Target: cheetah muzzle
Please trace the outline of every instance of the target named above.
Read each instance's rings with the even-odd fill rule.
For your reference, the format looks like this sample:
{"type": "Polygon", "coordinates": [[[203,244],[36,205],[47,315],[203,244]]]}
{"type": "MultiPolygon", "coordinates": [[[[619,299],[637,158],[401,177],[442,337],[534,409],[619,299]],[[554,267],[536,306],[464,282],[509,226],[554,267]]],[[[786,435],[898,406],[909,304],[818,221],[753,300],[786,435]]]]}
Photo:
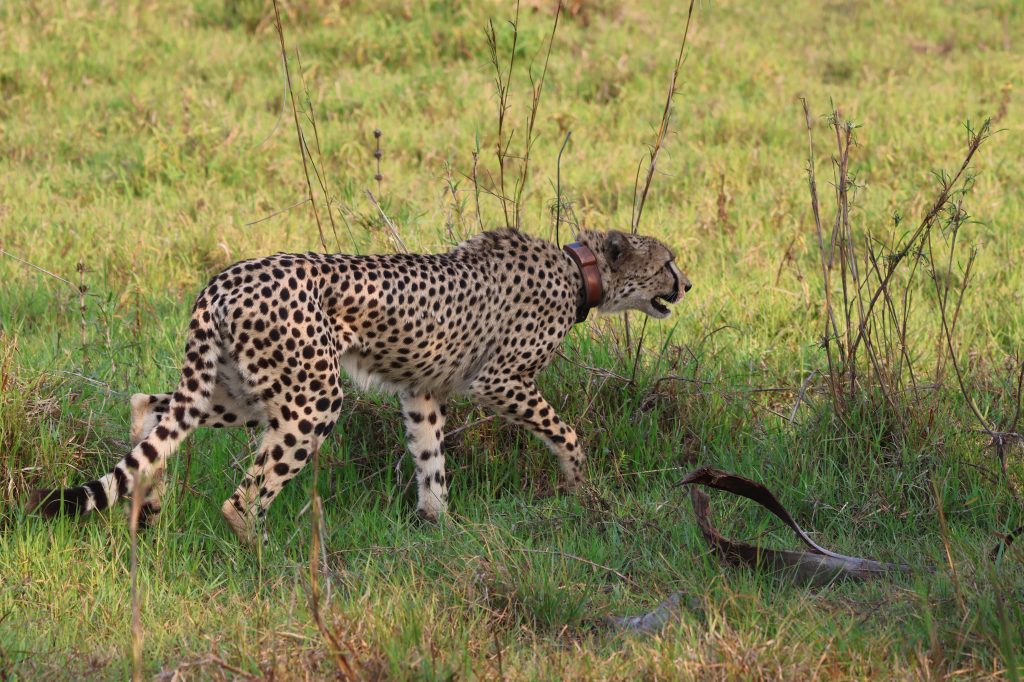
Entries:
{"type": "Polygon", "coordinates": [[[434,521],[447,509],[448,491],[443,443],[447,399],[460,394],[538,436],[558,459],[566,488],[582,482],[585,457],[574,429],[560,418],[536,388],[535,378],[550,362],[569,329],[593,307],[603,314],[634,309],[662,319],[692,286],[667,247],[654,238],[615,232],[581,232],[578,243],[592,252],[585,267],[558,246],[511,229],[481,234],[442,254],[356,256],[336,254],[282,254],[236,263],[213,277],[196,299],[189,322],[180,381],[172,392],[132,395],[132,450],[107,474],[80,487],[36,492],[29,505],[47,516],[102,510],[134,493],[144,495],[141,523],[148,524],[159,511],[166,461],[196,427],[262,429],[261,441],[237,489],[221,507],[232,531],[245,543],[255,542],[264,515],[283,486],[298,474],[334,428],[342,409],[342,370],[357,387],[378,386],[398,393],[418,486],[417,516],[434,521]]]}
{"type": "Polygon", "coordinates": [[[651,299],[650,304],[656,314],[655,317],[663,318],[668,316],[671,312],[667,304],[676,304],[682,297],[681,288],[687,292],[693,287],[688,279],[675,267],[674,263],[670,261],[667,267],[673,279],[673,287],[671,291],[665,294],[656,295],[651,299]]]}

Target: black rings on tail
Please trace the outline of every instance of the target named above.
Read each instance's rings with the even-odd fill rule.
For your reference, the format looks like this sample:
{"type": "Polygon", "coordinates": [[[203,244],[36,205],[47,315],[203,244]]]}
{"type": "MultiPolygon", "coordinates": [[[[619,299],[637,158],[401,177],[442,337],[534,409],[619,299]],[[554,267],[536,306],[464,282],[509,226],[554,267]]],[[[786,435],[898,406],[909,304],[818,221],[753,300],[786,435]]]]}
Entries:
{"type": "MultiPolygon", "coordinates": [[[[35,490],[30,493],[28,500],[28,510],[47,519],[52,519],[58,516],[80,516],[93,511],[102,511],[108,508],[111,503],[101,482],[97,479],[82,486],[65,489],[35,490]]],[[[151,520],[160,510],[160,504],[146,501],[139,510],[138,524],[142,528],[148,527],[151,520]]],[[[123,491],[116,499],[125,497],[123,491]]]]}
{"type": "Polygon", "coordinates": [[[99,481],[92,481],[83,486],[65,489],[43,490],[35,490],[30,494],[28,506],[30,511],[39,513],[46,518],[52,518],[58,515],[81,515],[93,510],[102,510],[107,508],[109,504],[105,490],[99,481]]]}

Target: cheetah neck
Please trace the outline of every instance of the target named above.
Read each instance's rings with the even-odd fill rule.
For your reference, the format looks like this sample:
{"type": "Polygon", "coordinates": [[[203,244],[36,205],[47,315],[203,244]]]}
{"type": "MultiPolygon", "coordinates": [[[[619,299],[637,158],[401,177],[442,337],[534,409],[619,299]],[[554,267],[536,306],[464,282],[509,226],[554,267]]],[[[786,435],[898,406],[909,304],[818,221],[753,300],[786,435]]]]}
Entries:
{"type": "Polygon", "coordinates": [[[564,251],[576,267],[579,277],[579,288],[577,296],[576,323],[581,323],[587,319],[590,309],[598,306],[603,302],[604,294],[601,274],[595,253],[585,244],[578,242],[563,246],[564,251]]]}

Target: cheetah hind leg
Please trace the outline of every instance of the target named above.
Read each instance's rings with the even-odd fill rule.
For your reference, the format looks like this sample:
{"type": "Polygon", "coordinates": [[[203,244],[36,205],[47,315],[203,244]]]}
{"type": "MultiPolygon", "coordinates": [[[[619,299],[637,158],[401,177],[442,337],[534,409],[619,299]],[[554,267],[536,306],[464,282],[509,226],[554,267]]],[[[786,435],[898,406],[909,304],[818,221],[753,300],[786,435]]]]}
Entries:
{"type": "MultiPolygon", "coordinates": [[[[160,419],[170,408],[172,393],[154,394],[138,394],[132,395],[130,399],[131,413],[131,428],[130,432],[131,444],[133,448],[143,441],[153,431],[160,419]]],[[[166,486],[164,471],[160,470],[146,488],[143,501],[139,511],[138,523],[140,528],[147,528],[152,525],[161,509],[161,499],[166,486]]]]}
{"type": "MultiPolygon", "coordinates": [[[[243,403],[231,396],[219,383],[215,386],[211,403],[211,413],[200,417],[199,426],[216,428],[246,426],[254,426],[262,422],[262,418],[252,406],[243,403]]],[[[143,441],[154,429],[162,416],[169,410],[172,397],[172,393],[150,394],[137,393],[130,397],[131,414],[131,425],[130,434],[132,448],[143,441]]],[[[166,488],[165,472],[161,469],[147,488],[139,514],[139,527],[146,528],[153,524],[162,507],[161,500],[166,488]]]]}
{"type": "MultiPolygon", "coordinates": [[[[269,538],[263,521],[272,502],[285,485],[300,472],[332,429],[337,416],[337,409],[333,408],[323,413],[315,413],[304,418],[278,422],[278,428],[266,428],[257,454],[238,488],[223,504],[221,510],[231,529],[243,544],[253,546],[258,538],[262,526],[262,538],[265,544],[269,538]]],[[[340,389],[335,395],[340,399],[340,389]]]]}
{"type": "MultiPolygon", "coordinates": [[[[304,338],[302,353],[302,370],[289,376],[290,381],[286,391],[280,385],[281,370],[252,363],[236,368],[246,385],[259,389],[260,407],[266,418],[266,426],[257,452],[240,485],[222,506],[222,513],[232,530],[243,543],[251,545],[256,541],[258,528],[262,526],[268,509],[284,485],[300,472],[333,429],[342,404],[343,395],[340,382],[338,357],[346,350],[338,341],[328,342],[330,334],[326,318],[322,310],[310,303],[307,319],[299,326],[290,326],[296,335],[304,338]]],[[[265,345],[264,353],[271,353],[265,345]]]]}
{"type": "Polygon", "coordinates": [[[156,426],[162,414],[168,411],[172,397],[172,393],[152,394],[145,394],[139,393],[131,396],[130,400],[131,412],[131,429],[130,434],[132,448],[137,445],[148,436],[156,426]]]}

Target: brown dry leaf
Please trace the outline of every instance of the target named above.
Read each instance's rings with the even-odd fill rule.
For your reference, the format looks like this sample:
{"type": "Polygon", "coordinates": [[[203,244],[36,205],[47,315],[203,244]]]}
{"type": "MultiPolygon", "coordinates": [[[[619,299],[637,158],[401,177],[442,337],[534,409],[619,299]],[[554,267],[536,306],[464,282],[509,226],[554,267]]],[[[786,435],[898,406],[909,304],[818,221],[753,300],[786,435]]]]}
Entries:
{"type": "Polygon", "coordinates": [[[714,552],[729,562],[791,574],[796,582],[813,586],[819,586],[845,579],[863,580],[894,574],[910,574],[914,569],[907,565],[880,562],[870,559],[847,556],[832,552],[818,545],[808,536],[771,492],[763,485],[742,477],[709,467],[703,467],[686,474],[680,485],[704,485],[748,498],[763,506],[789,526],[809,548],[810,552],[767,549],[727,539],[718,532],[709,518],[709,497],[697,487],[691,488],[691,500],[699,527],[714,552]]]}

